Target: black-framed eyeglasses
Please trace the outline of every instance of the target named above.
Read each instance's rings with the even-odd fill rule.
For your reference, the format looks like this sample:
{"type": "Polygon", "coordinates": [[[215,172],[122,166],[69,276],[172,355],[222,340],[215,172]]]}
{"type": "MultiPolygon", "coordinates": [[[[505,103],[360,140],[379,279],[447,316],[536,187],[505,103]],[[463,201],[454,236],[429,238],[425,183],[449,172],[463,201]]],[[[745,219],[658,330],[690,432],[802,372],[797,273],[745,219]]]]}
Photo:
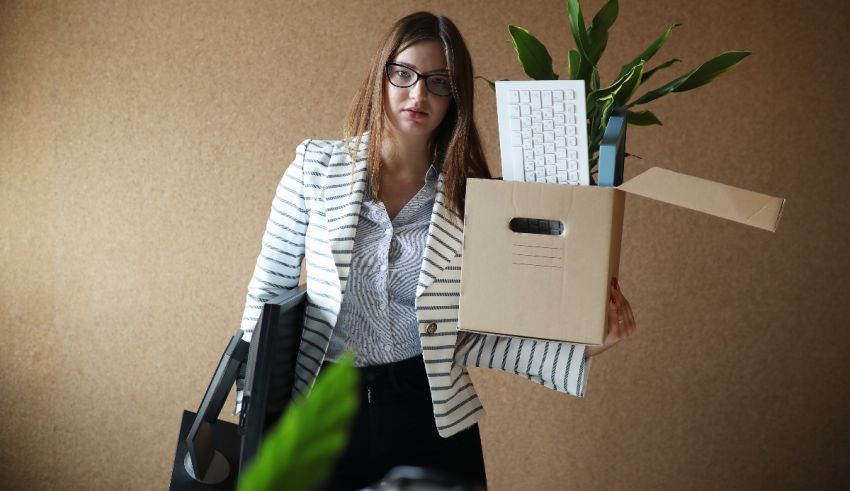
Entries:
{"type": "Polygon", "coordinates": [[[446,74],[438,73],[439,74],[422,75],[411,68],[407,66],[395,63],[387,63],[385,66],[385,74],[390,83],[395,86],[401,88],[408,88],[414,86],[420,79],[424,79],[427,88],[432,94],[440,96],[446,96],[451,95],[452,90],[450,77],[446,74]]]}

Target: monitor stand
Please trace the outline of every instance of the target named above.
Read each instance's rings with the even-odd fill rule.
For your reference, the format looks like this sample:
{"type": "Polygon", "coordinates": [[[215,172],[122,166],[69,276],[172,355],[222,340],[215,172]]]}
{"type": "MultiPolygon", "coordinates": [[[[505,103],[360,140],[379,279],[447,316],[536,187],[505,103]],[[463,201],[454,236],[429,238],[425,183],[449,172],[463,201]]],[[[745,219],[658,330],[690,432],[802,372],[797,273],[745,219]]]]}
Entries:
{"type": "Polygon", "coordinates": [[[211,426],[212,432],[212,438],[215,443],[216,453],[213,458],[207,478],[207,482],[198,482],[189,471],[191,464],[188,460],[188,449],[186,443],[186,438],[197,414],[184,409],[173,464],[169,491],[191,491],[198,490],[215,491],[234,490],[237,486],[240,456],[241,440],[237,425],[229,422],[219,420],[211,426]],[[224,469],[226,476],[222,482],[210,483],[212,475],[220,475],[224,469]]]}

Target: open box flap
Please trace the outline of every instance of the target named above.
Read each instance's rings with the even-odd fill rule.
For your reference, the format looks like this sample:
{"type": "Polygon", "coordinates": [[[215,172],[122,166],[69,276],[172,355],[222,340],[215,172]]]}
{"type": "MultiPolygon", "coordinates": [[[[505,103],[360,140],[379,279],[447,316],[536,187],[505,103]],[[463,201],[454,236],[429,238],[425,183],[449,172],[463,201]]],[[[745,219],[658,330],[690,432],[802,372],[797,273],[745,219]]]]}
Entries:
{"type": "Polygon", "coordinates": [[[653,167],[617,187],[622,191],[734,221],[773,232],[777,227],[786,199],[771,196],[683,174],[657,167],[653,167]]]}

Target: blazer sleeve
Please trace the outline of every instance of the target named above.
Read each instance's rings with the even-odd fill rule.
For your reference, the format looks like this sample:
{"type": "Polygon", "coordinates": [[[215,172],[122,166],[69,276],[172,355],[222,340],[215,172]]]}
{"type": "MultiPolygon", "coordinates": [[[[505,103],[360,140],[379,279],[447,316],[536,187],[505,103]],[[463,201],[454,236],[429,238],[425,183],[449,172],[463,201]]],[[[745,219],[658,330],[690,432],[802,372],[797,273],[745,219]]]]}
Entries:
{"type": "Polygon", "coordinates": [[[591,360],[586,355],[586,345],[472,333],[462,333],[468,339],[455,351],[454,362],[459,365],[493,369],[516,374],[551,389],[578,397],[584,397],[587,375],[591,360]]]}
{"type": "MultiPolygon", "coordinates": [[[[250,341],[257,321],[264,303],[272,303],[286,292],[298,286],[305,249],[305,238],[308,222],[309,211],[304,190],[304,165],[305,157],[312,140],[305,140],[297,146],[294,160],[286,169],[278,185],[271,205],[271,209],[262,238],[261,247],[247,291],[245,305],[240,328],[244,331],[243,340],[250,341]]],[[[234,414],[240,411],[244,385],[244,369],[237,380],[236,406],[234,414]]]]}

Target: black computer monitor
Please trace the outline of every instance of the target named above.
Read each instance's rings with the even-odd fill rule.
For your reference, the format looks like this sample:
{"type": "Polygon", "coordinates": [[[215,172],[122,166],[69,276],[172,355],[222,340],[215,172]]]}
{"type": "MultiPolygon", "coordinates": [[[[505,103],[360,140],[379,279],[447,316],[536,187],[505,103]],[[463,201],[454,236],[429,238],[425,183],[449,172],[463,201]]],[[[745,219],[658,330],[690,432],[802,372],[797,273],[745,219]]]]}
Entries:
{"type": "Polygon", "coordinates": [[[232,462],[228,462],[223,453],[215,449],[223,443],[214,440],[213,425],[218,421],[218,417],[242,365],[248,359],[249,344],[242,339],[243,331],[239,330],[231,339],[220,360],[203,398],[185,441],[187,451],[184,461],[185,470],[189,477],[201,483],[215,484],[225,481],[230,474],[232,462]]]}
{"type": "MultiPolygon", "coordinates": [[[[178,447],[178,454],[172,476],[171,490],[206,489],[223,489],[235,484],[238,473],[244,471],[256,454],[264,435],[278,420],[290,402],[294,383],[295,363],[299,347],[306,299],[306,287],[300,286],[271,303],[265,304],[249,343],[243,340],[243,331],[239,329],[230,341],[221,358],[187,434],[178,447]],[[240,372],[246,375],[238,430],[230,423],[218,421],[218,416],[240,372]],[[237,468],[236,454],[239,460],[237,468]]],[[[191,412],[185,411],[186,416],[191,417],[191,412]]]]}
{"type": "Polygon", "coordinates": [[[307,296],[306,287],[302,286],[275,300],[275,304],[265,304],[252,336],[246,367],[245,381],[239,427],[242,433],[242,440],[240,462],[240,471],[244,471],[256,455],[263,437],[270,428],[278,421],[290,402],[294,385],[296,360],[300,342],[307,296]]]}

